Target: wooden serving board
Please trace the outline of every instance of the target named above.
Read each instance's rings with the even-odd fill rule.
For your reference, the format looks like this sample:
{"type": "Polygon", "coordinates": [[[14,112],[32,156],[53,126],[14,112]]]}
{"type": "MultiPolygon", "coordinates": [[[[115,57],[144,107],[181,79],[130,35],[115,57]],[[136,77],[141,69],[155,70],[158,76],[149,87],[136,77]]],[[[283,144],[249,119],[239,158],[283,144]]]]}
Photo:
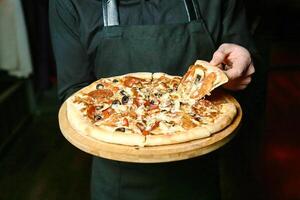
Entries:
{"type": "Polygon", "coordinates": [[[227,96],[236,106],[238,111],[236,116],[231,125],[221,131],[214,134],[211,137],[195,140],[188,142],[170,145],[147,147],[138,147],[121,145],[104,142],[95,139],[78,133],[72,128],[68,121],[66,112],[67,108],[66,102],[62,105],[59,111],[59,123],[61,131],[65,138],[72,144],[81,150],[93,155],[109,159],[128,162],[143,163],[157,163],[175,161],[187,159],[203,155],[211,152],[221,147],[230,141],[236,133],[242,118],[242,110],[239,104],[232,96],[227,96]]]}

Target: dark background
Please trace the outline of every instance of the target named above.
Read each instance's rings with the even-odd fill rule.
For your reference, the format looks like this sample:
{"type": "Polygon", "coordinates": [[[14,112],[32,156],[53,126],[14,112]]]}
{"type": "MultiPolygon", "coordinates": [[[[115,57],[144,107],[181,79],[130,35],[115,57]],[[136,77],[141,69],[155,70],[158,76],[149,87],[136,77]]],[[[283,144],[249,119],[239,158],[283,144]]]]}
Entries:
{"type": "MultiPolygon", "coordinates": [[[[18,79],[9,76],[4,72],[0,72],[0,196],[0,200],[10,200],[73,199],[89,199],[89,186],[91,157],[77,149],[67,142],[60,133],[57,120],[57,114],[59,106],[56,94],[56,81],[55,64],[51,48],[48,23],[48,0],[22,0],[29,37],[34,73],[29,79],[18,79]]],[[[257,140],[250,142],[258,147],[256,153],[251,155],[251,164],[242,174],[238,183],[232,178],[232,174],[225,174],[222,182],[224,199],[246,199],[295,200],[300,199],[300,146],[299,116],[300,110],[300,22],[300,0],[274,0],[256,1],[246,0],[246,5],[250,29],[264,60],[264,66],[267,70],[266,85],[260,86],[266,89],[266,108],[263,116],[257,116],[264,119],[264,131],[257,140]],[[247,182],[250,175],[253,182],[247,182]]],[[[241,165],[241,170],[245,169],[241,165]]]]}

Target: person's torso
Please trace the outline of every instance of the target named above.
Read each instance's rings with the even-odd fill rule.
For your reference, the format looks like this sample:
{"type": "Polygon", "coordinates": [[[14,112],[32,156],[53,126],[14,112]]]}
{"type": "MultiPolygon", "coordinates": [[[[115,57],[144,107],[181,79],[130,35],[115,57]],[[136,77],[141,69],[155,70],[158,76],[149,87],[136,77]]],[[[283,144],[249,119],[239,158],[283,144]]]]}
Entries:
{"type": "MultiPolygon", "coordinates": [[[[77,10],[80,17],[79,21],[81,42],[89,55],[94,68],[93,72],[96,78],[112,76],[135,72],[164,72],[176,75],[182,75],[190,65],[198,59],[210,60],[216,46],[215,42],[202,16],[200,8],[187,3],[182,0],[170,1],[151,0],[147,1],[121,1],[115,10],[118,15],[118,22],[108,25],[104,23],[104,19],[111,17],[112,13],[103,12],[102,6],[101,2],[89,0],[77,10]],[[82,10],[86,5],[90,6],[90,14],[85,13],[88,9],[82,10]]],[[[162,199],[173,198],[182,199],[186,198],[193,199],[202,198],[217,199],[218,178],[216,161],[215,157],[208,157],[204,160],[199,158],[186,161],[163,164],[144,164],[117,162],[99,158],[94,158],[92,182],[93,186],[93,198],[98,199],[162,199]]]]}
{"type": "Polygon", "coordinates": [[[183,0],[166,1],[162,0],[124,0],[118,1],[119,22],[119,26],[105,27],[103,23],[102,2],[95,0],[88,0],[84,1],[72,0],[72,7],[75,9],[78,16],[77,20],[77,25],[80,32],[80,39],[82,44],[90,58],[93,62],[94,68],[93,72],[96,78],[111,76],[132,72],[143,71],[155,72],[159,71],[181,76],[187,68],[197,59],[209,60],[215,48],[220,32],[220,15],[217,11],[221,9],[221,3],[218,1],[207,3],[210,1],[202,1],[198,4],[201,19],[188,23],[188,16],[183,0]],[[188,40],[189,44],[185,44],[188,40]]]}

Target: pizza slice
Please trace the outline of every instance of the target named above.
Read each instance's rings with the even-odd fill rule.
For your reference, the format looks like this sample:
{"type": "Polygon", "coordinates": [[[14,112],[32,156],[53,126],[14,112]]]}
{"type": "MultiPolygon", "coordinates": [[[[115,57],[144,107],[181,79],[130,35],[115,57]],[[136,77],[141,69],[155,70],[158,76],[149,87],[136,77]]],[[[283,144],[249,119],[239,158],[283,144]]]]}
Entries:
{"type": "Polygon", "coordinates": [[[71,124],[77,131],[103,141],[119,143],[129,145],[135,145],[133,144],[143,145],[145,139],[144,134],[142,117],[145,112],[145,103],[149,94],[148,89],[152,79],[152,73],[133,73],[124,75],[100,79],[79,91],[68,100],[68,117],[71,124]],[[81,117],[81,120],[76,120],[81,117]]]}
{"type": "Polygon", "coordinates": [[[205,61],[199,60],[197,60],[194,65],[190,66],[190,67],[187,72],[183,77],[178,87],[178,92],[184,100],[185,99],[192,99],[197,101],[207,95],[210,95],[210,92],[221,85],[229,81],[226,75],[222,70],[217,67],[212,65],[205,61]]]}

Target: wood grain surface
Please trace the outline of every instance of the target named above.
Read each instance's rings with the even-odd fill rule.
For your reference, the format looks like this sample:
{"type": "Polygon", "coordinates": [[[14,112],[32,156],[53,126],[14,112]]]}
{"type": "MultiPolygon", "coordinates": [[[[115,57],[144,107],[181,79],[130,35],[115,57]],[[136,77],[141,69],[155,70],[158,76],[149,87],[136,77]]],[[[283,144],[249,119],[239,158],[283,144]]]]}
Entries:
{"type": "Polygon", "coordinates": [[[58,116],[60,129],[65,138],[72,144],[84,152],[101,157],[114,160],[139,163],[157,163],[174,161],[187,159],[207,154],[221,147],[232,139],[237,132],[240,123],[242,118],[242,110],[239,104],[231,95],[227,97],[237,106],[237,114],[231,125],[221,131],[214,134],[210,137],[177,144],[169,145],[146,147],[137,147],[114,144],[103,142],[87,136],[77,133],[70,125],[67,118],[67,107],[65,102],[60,108],[58,116]]]}

